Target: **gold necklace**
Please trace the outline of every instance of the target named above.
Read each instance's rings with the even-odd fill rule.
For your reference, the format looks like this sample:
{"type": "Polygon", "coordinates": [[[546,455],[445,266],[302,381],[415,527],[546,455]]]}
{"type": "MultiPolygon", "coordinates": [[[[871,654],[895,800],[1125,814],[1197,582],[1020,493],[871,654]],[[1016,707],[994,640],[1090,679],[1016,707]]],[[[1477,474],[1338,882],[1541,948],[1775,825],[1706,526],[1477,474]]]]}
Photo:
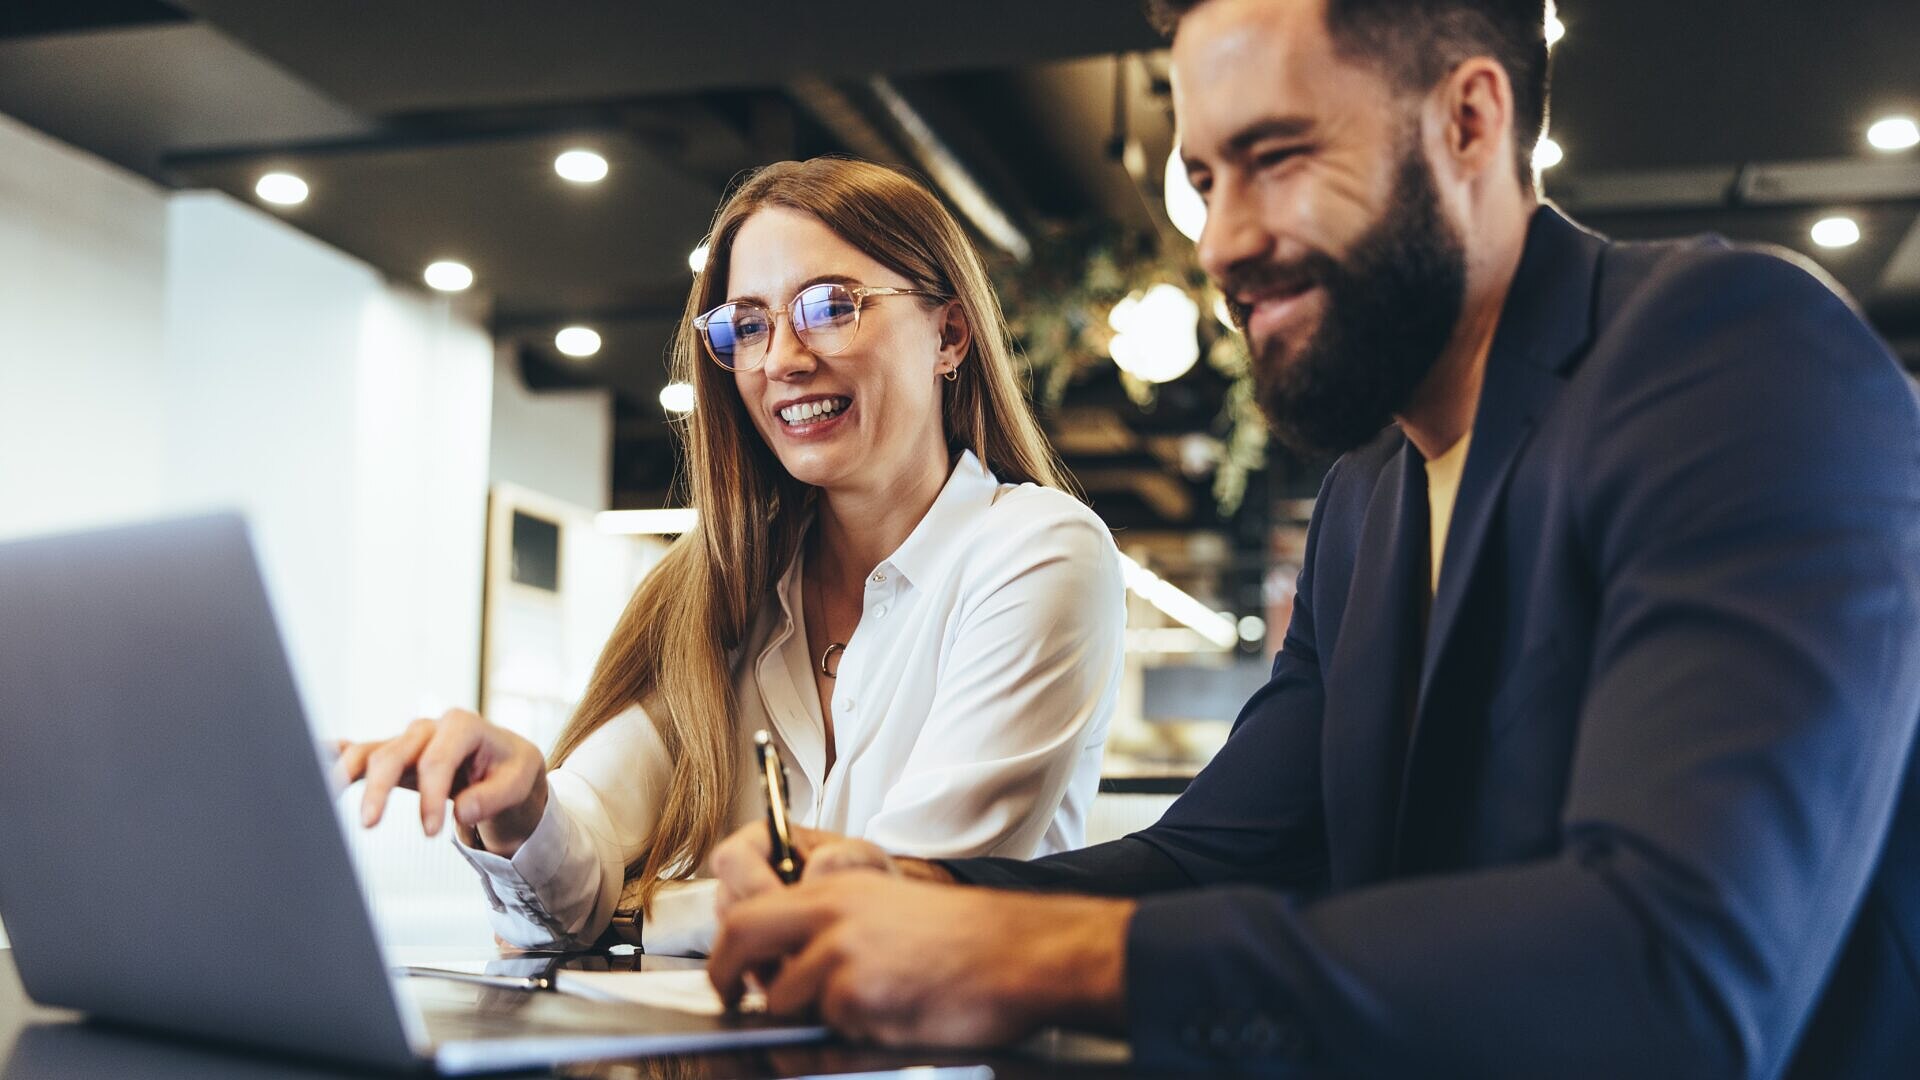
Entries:
{"type": "MultiPolygon", "coordinates": [[[[825,677],[837,680],[837,672],[828,666],[836,653],[843,653],[848,646],[843,642],[831,642],[824,650],[819,661],[819,673],[825,677]]],[[[822,598],[823,593],[816,579],[812,587],[815,608],[824,633],[828,625],[827,615],[822,598]]]]}

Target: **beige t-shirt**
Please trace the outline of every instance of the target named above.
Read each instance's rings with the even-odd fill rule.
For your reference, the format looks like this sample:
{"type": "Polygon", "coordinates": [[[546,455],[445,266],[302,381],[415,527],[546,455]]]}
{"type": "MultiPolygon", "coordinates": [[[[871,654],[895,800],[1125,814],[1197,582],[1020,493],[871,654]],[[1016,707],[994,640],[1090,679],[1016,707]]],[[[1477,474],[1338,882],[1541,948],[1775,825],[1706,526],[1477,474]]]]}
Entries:
{"type": "Polygon", "coordinates": [[[1430,592],[1437,594],[1446,540],[1472,434],[1470,429],[1450,448],[1434,459],[1425,463],[1430,516],[1431,560],[1430,592]]]}

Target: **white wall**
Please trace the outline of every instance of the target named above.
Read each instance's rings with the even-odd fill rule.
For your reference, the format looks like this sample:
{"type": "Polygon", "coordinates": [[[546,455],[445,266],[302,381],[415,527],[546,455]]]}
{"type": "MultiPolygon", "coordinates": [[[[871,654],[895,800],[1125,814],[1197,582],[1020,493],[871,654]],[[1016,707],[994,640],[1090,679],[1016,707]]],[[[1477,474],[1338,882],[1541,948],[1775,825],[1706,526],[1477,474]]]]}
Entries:
{"type": "Polygon", "coordinates": [[[502,346],[496,358],[492,415],[491,480],[532,490],[588,511],[608,510],[611,496],[612,396],[609,390],[587,390],[533,394],[522,383],[510,347],[502,346]]]}
{"type": "MultiPolygon", "coordinates": [[[[167,347],[175,491],[184,503],[241,505],[251,517],[315,729],[321,736],[368,740],[395,734],[414,717],[477,704],[479,629],[492,367],[490,338],[440,299],[388,286],[376,272],[253,208],[211,192],[174,197],[168,271],[167,347]]],[[[483,908],[470,871],[443,840],[422,837],[413,798],[401,797],[376,833],[352,835],[379,914],[394,940],[487,943],[483,908]]]]}
{"type": "MultiPolygon", "coordinates": [[[[167,194],[0,117],[0,536],[216,506],[238,506],[251,517],[267,577],[315,728],[321,734],[365,739],[397,730],[414,716],[455,704],[475,705],[494,348],[482,329],[438,300],[387,283],[371,269],[250,206],[213,193],[167,194]]],[[[406,942],[489,942],[479,890],[446,841],[425,841],[405,806],[374,835],[354,839],[389,935],[406,942]]]]}
{"type": "Polygon", "coordinates": [[[0,115],[0,537],[37,532],[78,522],[149,513],[161,502],[163,424],[159,402],[165,386],[159,346],[164,318],[167,197],[155,187],[0,115]]]}

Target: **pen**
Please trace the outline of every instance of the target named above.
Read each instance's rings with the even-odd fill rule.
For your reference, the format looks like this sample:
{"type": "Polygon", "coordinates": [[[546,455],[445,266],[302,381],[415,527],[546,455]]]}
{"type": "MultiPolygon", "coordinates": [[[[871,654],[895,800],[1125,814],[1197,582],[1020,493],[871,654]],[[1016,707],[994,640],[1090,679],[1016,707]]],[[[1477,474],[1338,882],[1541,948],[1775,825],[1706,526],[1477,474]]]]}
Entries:
{"type": "Polygon", "coordinates": [[[788,816],[787,779],[785,769],[768,731],[762,729],[755,733],[754,742],[765,788],[770,849],[768,862],[783,883],[792,884],[799,880],[802,867],[801,859],[793,847],[788,816]]]}
{"type": "Polygon", "coordinates": [[[557,989],[553,979],[545,975],[529,975],[525,976],[490,973],[477,973],[419,965],[406,965],[402,968],[407,975],[484,986],[492,988],[533,992],[549,992],[557,989]]]}

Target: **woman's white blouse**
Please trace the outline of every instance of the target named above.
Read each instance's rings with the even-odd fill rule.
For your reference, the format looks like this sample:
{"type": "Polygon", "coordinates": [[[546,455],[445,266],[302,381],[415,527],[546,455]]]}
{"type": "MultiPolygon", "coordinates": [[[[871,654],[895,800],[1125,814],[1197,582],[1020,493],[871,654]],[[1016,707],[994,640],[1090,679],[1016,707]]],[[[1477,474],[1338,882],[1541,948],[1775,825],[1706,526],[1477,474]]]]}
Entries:
{"type": "MultiPolygon", "coordinates": [[[[1029,484],[1000,484],[972,453],[964,453],[935,502],[904,543],[866,581],[863,615],[836,667],[834,771],[825,774],[825,733],[803,621],[798,556],[779,581],[776,604],[765,604],[735,662],[741,768],[732,825],[763,819],[749,749],[754,730],[769,729],[789,766],[793,818],[803,825],[865,838],[891,851],[924,857],[1035,856],[1080,847],[1122,668],[1125,601],[1116,549],[1104,524],[1084,505],[1062,492],[1029,484]]],[[[602,725],[551,775],[548,808],[534,832],[511,859],[460,844],[460,850],[481,873],[501,939],[526,948],[592,944],[606,928],[621,895],[626,866],[643,851],[657,819],[671,764],[651,719],[636,706],[602,725]]],[[[642,931],[649,952],[705,953],[711,944],[713,881],[697,879],[663,886],[642,931]]]]}

